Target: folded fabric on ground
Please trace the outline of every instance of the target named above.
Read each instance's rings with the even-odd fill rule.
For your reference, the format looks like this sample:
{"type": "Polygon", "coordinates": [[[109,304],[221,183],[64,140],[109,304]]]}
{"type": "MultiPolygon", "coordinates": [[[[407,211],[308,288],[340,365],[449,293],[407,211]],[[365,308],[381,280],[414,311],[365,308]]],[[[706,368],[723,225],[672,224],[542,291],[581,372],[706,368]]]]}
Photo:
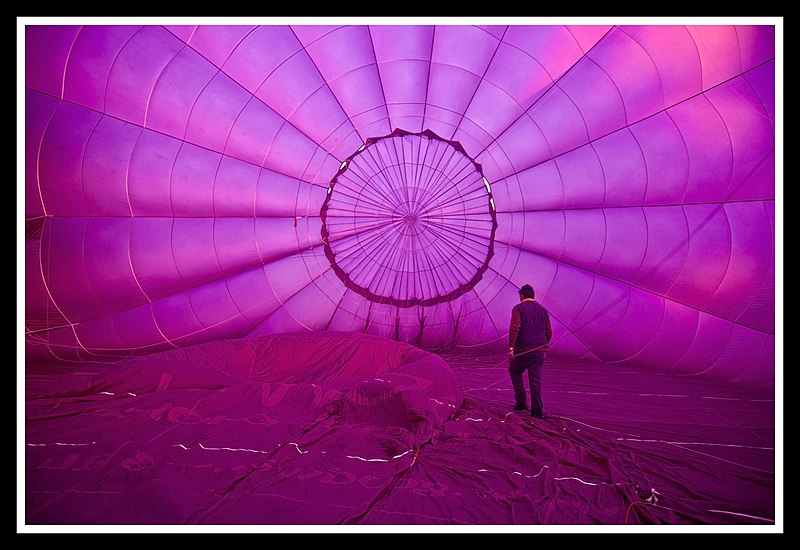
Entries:
{"type": "Polygon", "coordinates": [[[675,379],[650,373],[621,373],[604,364],[601,374],[594,366],[548,360],[545,375],[545,420],[510,411],[513,403],[503,357],[442,357],[393,340],[349,333],[308,333],[216,342],[140,357],[116,364],[29,365],[26,370],[26,418],[25,511],[27,524],[130,525],[246,525],[429,524],[438,525],[671,524],[768,524],[774,522],[774,419],[771,399],[689,378],[675,379]]]}

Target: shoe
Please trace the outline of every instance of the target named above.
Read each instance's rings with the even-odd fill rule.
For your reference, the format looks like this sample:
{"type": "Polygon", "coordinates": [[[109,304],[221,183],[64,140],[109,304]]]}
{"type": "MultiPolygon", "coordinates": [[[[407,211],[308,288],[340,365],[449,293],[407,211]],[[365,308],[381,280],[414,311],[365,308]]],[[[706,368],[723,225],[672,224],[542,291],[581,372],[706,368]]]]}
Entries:
{"type": "Polygon", "coordinates": [[[539,418],[542,419],[545,417],[543,413],[539,414],[538,414],[531,412],[531,416],[535,418],[539,418]]]}
{"type": "Polygon", "coordinates": [[[527,409],[527,405],[521,404],[523,405],[518,404],[514,406],[514,410],[516,411],[525,410],[527,409]]]}

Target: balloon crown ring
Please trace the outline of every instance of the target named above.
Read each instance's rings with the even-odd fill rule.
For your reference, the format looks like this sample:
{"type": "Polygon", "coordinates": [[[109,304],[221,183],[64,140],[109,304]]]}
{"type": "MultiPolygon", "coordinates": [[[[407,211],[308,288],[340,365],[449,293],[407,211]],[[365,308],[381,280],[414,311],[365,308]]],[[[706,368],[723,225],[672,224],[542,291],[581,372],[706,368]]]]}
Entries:
{"type": "Polygon", "coordinates": [[[415,133],[396,128],[391,134],[368,138],[362,146],[342,162],[336,174],[330,181],[320,213],[322,224],[321,234],[326,256],[337,276],[348,288],[374,302],[402,307],[427,306],[448,302],[470,291],[482,278],[494,253],[494,242],[497,225],[496,209],[490,183],[483,173],[481,165],[469,156],[458,141],[446,140],[430,130],[415,133]]]}

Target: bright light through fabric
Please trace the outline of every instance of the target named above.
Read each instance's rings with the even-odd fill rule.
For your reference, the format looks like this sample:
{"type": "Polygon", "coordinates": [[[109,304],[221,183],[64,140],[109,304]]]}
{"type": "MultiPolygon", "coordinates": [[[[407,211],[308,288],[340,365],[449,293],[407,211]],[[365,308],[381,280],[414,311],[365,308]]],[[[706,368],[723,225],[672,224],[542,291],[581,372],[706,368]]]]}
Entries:
{"type": "Polygon", "coordinates": [[[288,25],[100,25],[30,25],[25,28],[25,81],[26,355],[29,359],[112,360],[219,340],[324,330],[364,333],[409,343],[427,350],[496,351],[506,346],[510,311],[523,284],[531,284],[553,320],[553,355],[727,379],[769,383],[775,375],[775,30],[771,25],[288,25]]]}
{"type": "Polygon", "coordinates": [[[279,24],[247,18],[235,24],[163,25],[69,20],[17,26],[24,43],[24,98],[25,316],[24,423],[19,430],[19,530],[142,527],[271,530],[393,526],[464,530],[551,525],[622,527],[782,527],[781,339],[779,255],[782,240],[780,149],[782,24],[614,24],[391,24],[279,24]],[[548,313],[553,337],[545,354],[531,352],[548,325],[539,305],[519,302],[525,284],[548,313]],[[519,304],[519,320],[524,337],[509,343],[512,309],[519,304]]]}

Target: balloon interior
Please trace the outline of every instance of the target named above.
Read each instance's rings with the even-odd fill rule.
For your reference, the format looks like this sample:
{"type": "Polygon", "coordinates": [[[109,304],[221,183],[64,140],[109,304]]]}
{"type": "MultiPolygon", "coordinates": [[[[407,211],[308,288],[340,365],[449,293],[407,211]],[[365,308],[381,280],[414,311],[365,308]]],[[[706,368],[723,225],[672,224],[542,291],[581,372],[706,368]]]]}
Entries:
{"type": "Polygon", "coordinates": [[[284,25],[32,24],[24,28],[24,261],[25,337],[24,518],[28,525],[700,525],[774,525],[776,488],[776,182],[775,27],[771,25],[284,25]],[[526,283],[551,316],[553,336],[543,373],[544,420],[514,411],[507,356],[510,313],[526,283]]]}

